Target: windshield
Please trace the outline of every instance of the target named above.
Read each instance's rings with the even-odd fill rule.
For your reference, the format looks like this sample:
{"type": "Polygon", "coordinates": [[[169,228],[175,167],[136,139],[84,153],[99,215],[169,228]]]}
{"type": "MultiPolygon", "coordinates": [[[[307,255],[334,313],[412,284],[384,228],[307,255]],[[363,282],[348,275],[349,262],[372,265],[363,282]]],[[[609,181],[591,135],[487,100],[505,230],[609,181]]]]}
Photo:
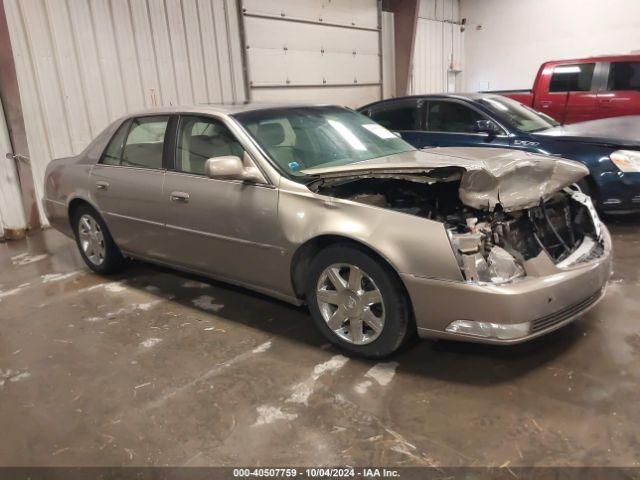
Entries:
{"type": "Polygon", "coordinates": [[[534,110],[512,99],[500,96],[489,96],[478,100],[481,104],[490,109],[495,116],[502,121],[523,132],[527,133],[540,131],[560,125],[550,117],[534,110]]]}
{"type": "Polygon", "coordinates": [[[297,107],[259,110],[235,114],[234,116],[264,150],[280,170],[291,177],[303,176],[301,170],[319,167],[339,166],[409,151],[415,148],[385,128],[365,116],[345,108],[333,106],[321,107],[297,107]]]}

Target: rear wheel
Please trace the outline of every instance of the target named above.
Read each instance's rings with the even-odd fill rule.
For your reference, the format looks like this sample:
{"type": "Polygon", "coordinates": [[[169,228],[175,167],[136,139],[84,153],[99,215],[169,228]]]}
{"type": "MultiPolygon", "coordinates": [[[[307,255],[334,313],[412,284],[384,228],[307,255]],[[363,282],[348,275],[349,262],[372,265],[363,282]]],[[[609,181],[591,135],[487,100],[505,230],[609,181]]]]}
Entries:
{"type": "Polygon", "coordinates": [[[111,236],[106,225],[102,219],[93,208],[87,205],[81,205],[74,213],[73,225],[77,244],[81,255],[87,266],[97,273],[104,274],[115,273],[123,268],[125,261],[123,257],[111,236]]]}
{"type": "Polygon", "coordinates": [[[349,353],[370,358],[380,358],[391,354],[396,351],[415,334],[408,298],[397,276],[389,267],[359,248],[344,244],[336,244],[328,247],[320,252],[312,262],[306,295],[313,320],[317,327],[329,341],[349,353]]]}

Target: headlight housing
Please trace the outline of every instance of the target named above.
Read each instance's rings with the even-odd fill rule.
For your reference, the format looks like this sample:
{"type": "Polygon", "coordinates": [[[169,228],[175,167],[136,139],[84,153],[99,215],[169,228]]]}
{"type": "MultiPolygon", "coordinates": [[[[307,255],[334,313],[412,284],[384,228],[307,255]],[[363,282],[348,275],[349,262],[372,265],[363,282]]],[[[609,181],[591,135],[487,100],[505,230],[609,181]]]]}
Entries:
{"type": "Polygon", "coordinates": [[[501,324],[489,322],[480,322],[468,320],[456,320],[449,324],[446,329],[447,332],[484,338],[490,338],[502,340],[513,340],[527,336],[530,332],[530,323],[528,322],[513,324],[501,324]]]}
{"type": "Polygon", "coordinates": [[[491,230],[462,233],[457,233],[450,228],[448,235],[455,255],[462,273],[466,281],[481,284],[499,284],[511,282],[525,276],[525,271],[515,258],[503,248],[493,245],[488,245],[486,240],[491,230]]]}
{"type": "Polygon", "coordinates": [[[610,154],[610,158],[611,160],[621,172],[628,173],[636,173],[640,172],[640,151],[626,150],[617,150],[610,154]]]}

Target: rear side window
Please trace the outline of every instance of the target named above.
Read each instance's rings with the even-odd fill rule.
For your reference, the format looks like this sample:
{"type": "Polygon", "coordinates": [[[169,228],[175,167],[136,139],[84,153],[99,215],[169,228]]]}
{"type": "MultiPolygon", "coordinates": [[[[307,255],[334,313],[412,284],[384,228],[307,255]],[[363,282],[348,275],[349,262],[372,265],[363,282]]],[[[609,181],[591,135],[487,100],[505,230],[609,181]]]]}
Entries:
{"type": "Polygon", "coordinates": [[[628,90],[640,90],[640,62],[611,62],[610,67],[607,88],[608,91],[628,90]]]}
{"type": "Polygon", "coordinates": [[[475,122],[484,119],[482,115],[470,108],[455,102],[439,101],[431,101],[428,106],[427,119],[427,131],[440,132],[463,133],[474,133],[475,122]]]}
{"type": "Polygon", "coordinates": [[[418,110],[417,105],[398,105],[396,106],[391,106],[371,113],[370,118],[390,130],[402,131],[403,130],[416,130],[418,127],[418,110]]]}
{"type": "Polygon", "coordinates": [[[590,91],[595,65],[595,63],[582,63],[584,64],[564,65],[556,66],[553,71],[549,88],[549,92],[590,91]]]}
{"type": "Polygon", "coordinates": [[[165,133],[169,119],[169,116],[151,116],[133,119],[129,131],[122,153],[121,165],[155,169],[162,169],[162,163],[164,140],[165,133]]]}
{"type": "Polygon", "coordinates": [[[106,165],[129,166],[158,169],[162,168],[164,137],[169,118],[168,116],[154,116],[137,118],[124,122],[112,138],[102,156],[101,163],[106,165]]]}

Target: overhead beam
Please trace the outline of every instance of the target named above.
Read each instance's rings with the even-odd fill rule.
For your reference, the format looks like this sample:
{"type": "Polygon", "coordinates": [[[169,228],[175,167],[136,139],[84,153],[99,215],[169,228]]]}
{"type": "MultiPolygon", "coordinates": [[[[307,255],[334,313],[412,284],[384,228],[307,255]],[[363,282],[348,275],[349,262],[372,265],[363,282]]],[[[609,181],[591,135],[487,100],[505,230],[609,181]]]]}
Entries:
{"type": "MultiPolygon", "coordinates": [[[[12,148],[14,153],[29,157],[29,152],[16,71],[4,4],[4,0],[0,0],[0,99],[2,103],[12,148]]],[[[33,176],[30,166],[26,162],[18,161],[16,165],[19,180],[23,206],[28,229],[39,229],[41,226],[35,191],[33,176]]],[[[1,152],[0,161],[8,161],[4,156],[6,152],[1,152]]]]}
{"type": "Polygon", "coordinates": [[[409,82],[411,71],[419,10],[419,0],[383,0],[382,5],[382,10],[394,13],[395,47],[395,56],[396,96],[400,96],[407,95],[409,87],[409,82]]]}

